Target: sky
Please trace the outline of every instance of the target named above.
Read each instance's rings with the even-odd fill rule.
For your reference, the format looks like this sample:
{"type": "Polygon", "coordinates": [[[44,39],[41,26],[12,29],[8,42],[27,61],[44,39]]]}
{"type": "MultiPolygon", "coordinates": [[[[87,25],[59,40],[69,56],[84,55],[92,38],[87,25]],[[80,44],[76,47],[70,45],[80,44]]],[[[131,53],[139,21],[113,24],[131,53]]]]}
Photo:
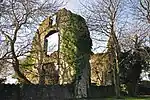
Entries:
{"type": "MultiPolygon", "coordinates": [[[[64,7],[67,8],[69,10],[70,10],[75,13],[79,13],[81,8],[81,4],[80,4],[79,0],[68,0],[68,2],[66,6],[64,7]]],[[[82,1],[83,0],[81,0],[81,1],[82,1]]]]}

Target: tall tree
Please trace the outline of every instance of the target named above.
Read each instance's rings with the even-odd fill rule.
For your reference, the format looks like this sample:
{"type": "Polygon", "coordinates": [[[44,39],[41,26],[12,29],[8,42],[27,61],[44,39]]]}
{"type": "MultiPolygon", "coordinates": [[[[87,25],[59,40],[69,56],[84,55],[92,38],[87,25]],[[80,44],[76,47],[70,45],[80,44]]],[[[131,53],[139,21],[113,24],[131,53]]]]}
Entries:
{"type": "MultiPolygon", "coordinates": [[[[149,35],[150,29],[148,25],[142,22],[139,23],[132,23],[132,28],[128,28],[130,29],[125,31],[127,32],[124,32],[121,37],[122,38],[120,42],[121,42],[122,49],[124,53],[121,55],[123,55],[122,60],[121,67],[120,65],[121,70],[120,75],[121,73],[121,79],[125,80],[120,82],[124,83],[126,84],[128,88],[128,92],[130,96],[136,96],[137,89],[137,85],[140,81],[141,76],[140,75],[142,71],[143,70],[147,71],[149,69],[148,66],[149,60],[150,58],[148,49],[150,44],[149,41],[149,35]]],[[[136,21],[134,22],[138,22],[139,21],[136,21]]]]}
{"type": "Polygon", "coordinates": [[[59,1],[53,0],[45,0],[41,1],[29,0],[6,0],[1,3],[0,2],[0,6],[1,10],[0,9],[1,20],[0,27],[1,25],[0,33],[7,38],[4,39],[7,39],[9,42],[9,47],[10,45],[9,51],[11,54],[10,58],[11,58],[12,65],[19,79],[26,83],[31,83],[21,72],[19,68],[20,66],[19,60],[18,57],[21,56],[22,56],[27,53],[27,52],[30,47],[30,41],[26,38],[30,38],[32,36],[31,33],[34,32],[36,25],[38,25],[42,18],[44,18],[52,14],[56,11],[58,10],[58,8],[62,5],[62,1],[61,4],[59,1]]]}

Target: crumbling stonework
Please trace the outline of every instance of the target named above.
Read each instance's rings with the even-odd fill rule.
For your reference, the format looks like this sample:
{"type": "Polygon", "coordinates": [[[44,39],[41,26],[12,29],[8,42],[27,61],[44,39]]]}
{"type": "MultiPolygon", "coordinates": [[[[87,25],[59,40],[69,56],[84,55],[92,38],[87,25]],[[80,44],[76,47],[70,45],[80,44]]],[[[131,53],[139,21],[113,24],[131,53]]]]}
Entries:
{"type": "Polygon", "coordinates": [[[90,75],[90,66],[89,62],[91,50],[92,43],[91,41],[89,32],[85,21],[81,16],[74,14],[69,11],[65,10],[67,9],[63,9],[57,12],[57,24],[59,28],[60,36],[60,54],[63,56],[60,56],[60,64],[64,67],[70,69],[66,72],[71,72],[66,76],[69,76],[70,79],[73,78],[75,83],[75,97],[78,98],[87,97],[88,87],[89,89],[90,75]]]}
{"type": "MultiPolygon", "coordinates": [[[[36,68],[38,68],[39,61],[42,60],[41,63],[41,70],[43,70],[40,74],[46,77],[41,77],[45,83],[43,84],[65,84],[72,83],[79,76],[75,76],[75,72],[80,73],[78,68],[82,68],[82,66],[82,65],[83,64],[79,65],[73,62],[80,62],[80,59],[76,60],[75,58],[80,58],[85,59],[86,62],[83,62],[88,64],[89,57],[91,45],[91,41],[87,27],[85,22],[83,18],[78,15],[74,14],[69,11],[65,9],[63,9],[59,11],[53,16],[52,17],[48,17],[40,24],[36,34],[35,35],[34,40],[33,38],[32,51],[35,53],[31,53],[31,58],[32,56],[33,62],[31,63],[35,63],[36,68]],[[47,46],[48,44],[46,38],[51,35],[57,33],[55,32],[59,32],[58,37],[59,35],[59,46],[58,50],[49,55],[47,55],[47,46]],[[57,18],[54,20],[55,19],[51,18],[55,16],[57,18]],[[41,59],[39,55],[43,56],[42,59],[41,59]],[[55,74],[59,74],[59,81],[58,79],[58,75],[55,74]],[[58,70],[56,66],[60,68],[58,70]],[[52,78],[53,75],[56,78],[52,78]],[[81,66],[81,67],[77,67],[75,66],[81,66]]],[[[95,54],[91,55],[90,64],[91,65],[91,83],[95,83],[98,85],[111,85],[112,83],[112,70],[110,67],[107,53],[98,53],[100,54],[95,54]]],[[[35,80],[39,80],[39,77],[31,75],[27,74],[29,79],[34,81],[32,82],[38,84],[38,81],[35,82],[35,80]]],[[[33,73],[34,72],[38,73],[37,72],[34,67],[33,73]]],[[[89,75],[87,78],[90,76],[90,72],[89,71],[89,75]]],[[[86,69],[86,70],[90,70],[90,69],[86,69]]]]}
{"type": "Polygon", "coordinates": [[[102,86],[112,85],[113,76],[112,69],[109,65],[109,60],[108,53],[99,53],[95,54],[92,54],[91,57],[90,61],[91,67],[91,83],[94,83],[99,86],[104,85],[102,86]]]}
{"type": "MultiPolygon", "coordinates": [[[[31,71],[32,69],[32,74],[28,75],[26,75],[29,79],[30,80],[35,84],[53,84],[51,76],[56,76],[56,71],[57,73],[58,75],[58,71],[57,70],[53,70],[53,72],[49,72],[52,70],[50,69],[55,69],[56,66],[55,65],[56,60],[54,60],[54,59],[47,56],[46,53],[45,45],[46,35],[49,33],[53,34],[53,32],[50,32],[57,29],[52,29],[56,27],[52,27],[52,21],[50,17],[49,17],[43,21],[39,26],[39,28],[38,28],[34,38],[32,42],[31,54],[30,55],[26,60],[27,60],[26,63],[27,65],[29,62],[29,66],[31,63],[31,67],[30,69],[31,71]],[[34,75],[33,73],[39,73],[34,75]],[[47,69],[48,67],[49,65],[49,69],[47,69]],[[33,69],[34,67],[34,71],[33,69]],[[34,78],[34,82],[33,80],[34,78]],[[35,81],[36,80],[38,81],[35,81]]],[[[57,79],[56,79],[53,80],[55,84],[58,84],[58,76],[57,79]],[[57,83],[56,81],[57,80],[57,83]]]]}
{"type": "MultiPolygon", "coordinates": [[[[35,35],[33,42],[32,48],[33,52],[32,57],[34,56],[34,62],[39,74],[39,84],[48,84],[52,75],[53,77],[54,75],[53,71],[55,72],[56,66],[58,66],[59,78],[59,83],[61,84],[70,83],[74,83],[75,87],[75,97],[78,98],[87,97],[90,81],[90,64],[89,62],[91,51],[92,42],[90,36],[85,20],[80,16],[73,13],[65,9],[61,9],[53,16],[56,16],[56,24],[53,24],[53,20],[51,18],[53,17],[49,17],[42,22],[39,27],[35,35]],[[52,53],[49,57],[47,54],[47,42],[46,38],[53,34],[57,33],[55,32],[59,32],[58,38],[59,38],[58,42],[59,42],[58,46],[58,50],[54,53],[56,53],[55,58],[51,58],[53,54],[52,53]],[[57,64],[54,67],[54,64],[52,66],[52,62],[53,63],[57,64]],[[54,71],[50,70],[47,69],[54,69],[52,70],[54,71]],[[48,64],[51,63],[51,65],[48,64]]],[[[57,76],[54,80],[58,80],[57,76]]],[[[59,84],[56,82],[55,82],[55,83],[59,84]]]]}

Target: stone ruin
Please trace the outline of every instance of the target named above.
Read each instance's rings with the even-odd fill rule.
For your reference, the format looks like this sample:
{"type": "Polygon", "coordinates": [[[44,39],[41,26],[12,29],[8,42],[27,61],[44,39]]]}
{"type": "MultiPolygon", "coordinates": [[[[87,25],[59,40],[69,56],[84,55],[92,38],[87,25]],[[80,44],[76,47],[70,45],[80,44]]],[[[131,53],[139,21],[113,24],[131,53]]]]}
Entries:
{"type": "MultiPolygon", "coordinates": [[[[67,84],[71,83],[76,84],[75,86],[77,94],[79,94],[78,92],[83,92],[88,91],[89,85],[92,82],[97,84],[98,85],[111,85],[112,83],[112,74],[107,65],[107,54],[95,54],[91,56],[92,40],[91,40],[89,31],[85,21],[84,18],[65,9],[61,9],[56,13],[52,16],[46,18],[39,26],[32,43],[32,49],[33,53],[31,53],[31,57],[34,59],[32,63],[38,64],[34,66],[38,69],[39,76],[36,83],[40,82],[40,78],[42,79],[41,82],[43,84],[67,84]],[[57,50],[52,52],[48,55],[48,37],[49,37],[54,34],[57,34],[58,38],[57,50]],[[80,88],[84,88],[81,91],[80,88]],[[103,57],[104,55],[104,59],[103,61],[103,57]],[[102,63],[100,63],[101,61],[102,59],[102,63]],[[88,62],[91,61],[90,63],[88,62]]],[[[85,95],[81,93],[82,97],[86,97],[87,93],[85,95]]]]}
{"type": "Polygon", "coordinates": [[[35,67],[38,71],[39,75],[39,83],[42,84],[64,84],[73,83],[75,86],[75,93],[77,96],[77,98],[83,97],[87,97],[87,92],[89,87],[90,79],[90,63],[89,63],[92,45],[92,40],[91,40],[89,31],[85,21],[82,17],[71,12],[65,9],[62,9],[52,16],[45,19],[40,25],[37,31],[33,40],[32,47],[32,51],[36,51],[31,54],[31,56],[35,58],[34,59],[35,67]],[[48,37],[57,33],[58,33],[58,50],[57,50],[49,55],[47,54],[48,44],[48,37]]]}
{"type": "MultiPolygon", "coordinates": [[[[62,9],[52,16],[48,17],[40,24],[38,29],[33,40],[32,49],[32,50],[37,52],[32,53],[31,56],[35,58],[33,63],[38,63],[38,58],[37,60],[39,54],[41,53],[37,51],[42,51],[43,61],[45,67],[43,67],[45,75],[45,84],[57,84],[55,83],[62,84],[67,84],[73,82],[75,72],[75,65],[70,64],[66,63],[70,60],[67,60],[72,58],[72,59],[77,57],[77,55],[81,55],[88,54],[87,60],[90,60],[91,72],[91,82],[96,84],[99,85],[111,85],[112,83],[112,74],[108,64],[108,55],[104,53],[95,54],[91,54],[90,47],[91,49],[92,44],[89,33],[85,21],[81,16],[74,14],[69,11],[65,9],[62,9]],[[48,41],[47,37],[52,36],[50,35],[57,34],[58,38],[58,45],[57,43],[58,48],[50,54],[48,54],[48,41]],[[75,56],[71,56],[71,52],[73,55],[75,56]],[[56,78],[51,78],[52,76],[56,78]],[[81,42],[81,46],[79,45],[81,42]],[[59,68],[58,70],[58,66],[59,64],[59,68]],[[67,38],[70,37],[72,38],[67,38]],[[90,58],[88,57],[91,56],[90,58]]],[[[38,83],[38,81],[33,81],[33,83],[38,83]]],[[[33,80],[38,80],[37,78],[33,80]]]]}

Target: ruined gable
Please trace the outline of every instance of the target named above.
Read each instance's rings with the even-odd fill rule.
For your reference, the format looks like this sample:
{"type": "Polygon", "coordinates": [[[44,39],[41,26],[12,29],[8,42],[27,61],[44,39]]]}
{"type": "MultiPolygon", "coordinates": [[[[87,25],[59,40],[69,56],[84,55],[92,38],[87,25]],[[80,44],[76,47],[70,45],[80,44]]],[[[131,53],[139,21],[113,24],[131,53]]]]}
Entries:
{"type": "MultiPolygon", "coordinates": [[[[54,63],[56,64],[53,66],[46,66],[45,68],[47,72],[45,72],[46,76],[46,84],[50,84],[52,83],[50,78],[56,70],[55,70],[51,72],[51,70],[56,68],[56,66],[55,65],[59,64],[59,84],[65,84],[73,82],[73,79],[75,79],[75,74],[78,73],[79,75],[81,69],[77,69],[80,68],[84,69],[84,64],[88,62],[90,58],[91,52],[92,40],[91,42],[90,34],[87,27],[85,20],[80,16],[76,14],[74,14],[69,11],[65,9],[61,9],[53,16],[56,16],[56,23],[52,25],[53,21],[51,16],[47,18],[40,24],[38,29],[40,34],[40,38],[36,36],[34,41],[37,40],[35,44],[31,45],[36,49],[38,48],[39,39],[40,39],[40,43],[42,47],[43,61],[44,64],[50,63],[54,63]],[[59,32],[59,47],[59,51],[56,51],[49,55],[45,55],[44,39],[52,34],[55,34],[55,32],[59,32]],[[86,59],[86,62],[82,61],[83,58],[86,59]],[[84,62],[80,64],[76,64],[80,62],[84,62]],[[51,75],[49,74],[52,73],[51,75]]],[[[104,53],[100,53],[98,54],[94,54],[91,56],[90,65],[88,65],[92,67],[86,70],[91,70],[91,73],[89,71],[89,75],[91,74],[91,81],[92,83],[96,83],[98,85],[111,85],[112,83],[112,75],[110,65],[109,66],[108,54],[104,53]]],[[[39,54],[36,54],[36,52],[34,53],[35,59],[36,59],[39,54]]],[[[55,80],[55,84],[57,83],[55,80]]]]}
{"type": "Polygon", "coordinates": [[[59,64],[59,74],[60,78],[59,79],[59,83],[63,84],[66,83],[71,83],[75,77],[74,75],[84,68],[88,67],[87,71],[88,70],[90,70],[89,65],[85,67],[85,63],[82,65],[80,65],[80,62],[82,62],[86,61],[86,63],[88,63],[91,51],[92,41],[91,41],[89,32],[84,19],[80,16],[69,11],[65,9],[62,9],[58,11],[54,16],[56,16],[56,24],[53,24],[52,16],[47,18],[40,24],[35,36],[32,47],[33,48],[35,52],[33,52],[32,56],[34,56],[36,65],[41,63],[41,67],[43,62],[43,64],[54,62],[55,64],[59,64]],[[47,50],[47,47],[45,41],[46,37],[50,36],[52,34],[56,34],[54,33],[59,32],[59,50],[54,53],[56,53],[54,58],[51,56],[54,54],[49,55],[45,55],[46,53],[45,46],[47,50]],[[86,55],[85,59],[83,59],[85,55],[86,55]],[[80,67],[83,67],[81,70],[80,67]],[[82,46],[81,44],[82,41],[82,46]]]}

